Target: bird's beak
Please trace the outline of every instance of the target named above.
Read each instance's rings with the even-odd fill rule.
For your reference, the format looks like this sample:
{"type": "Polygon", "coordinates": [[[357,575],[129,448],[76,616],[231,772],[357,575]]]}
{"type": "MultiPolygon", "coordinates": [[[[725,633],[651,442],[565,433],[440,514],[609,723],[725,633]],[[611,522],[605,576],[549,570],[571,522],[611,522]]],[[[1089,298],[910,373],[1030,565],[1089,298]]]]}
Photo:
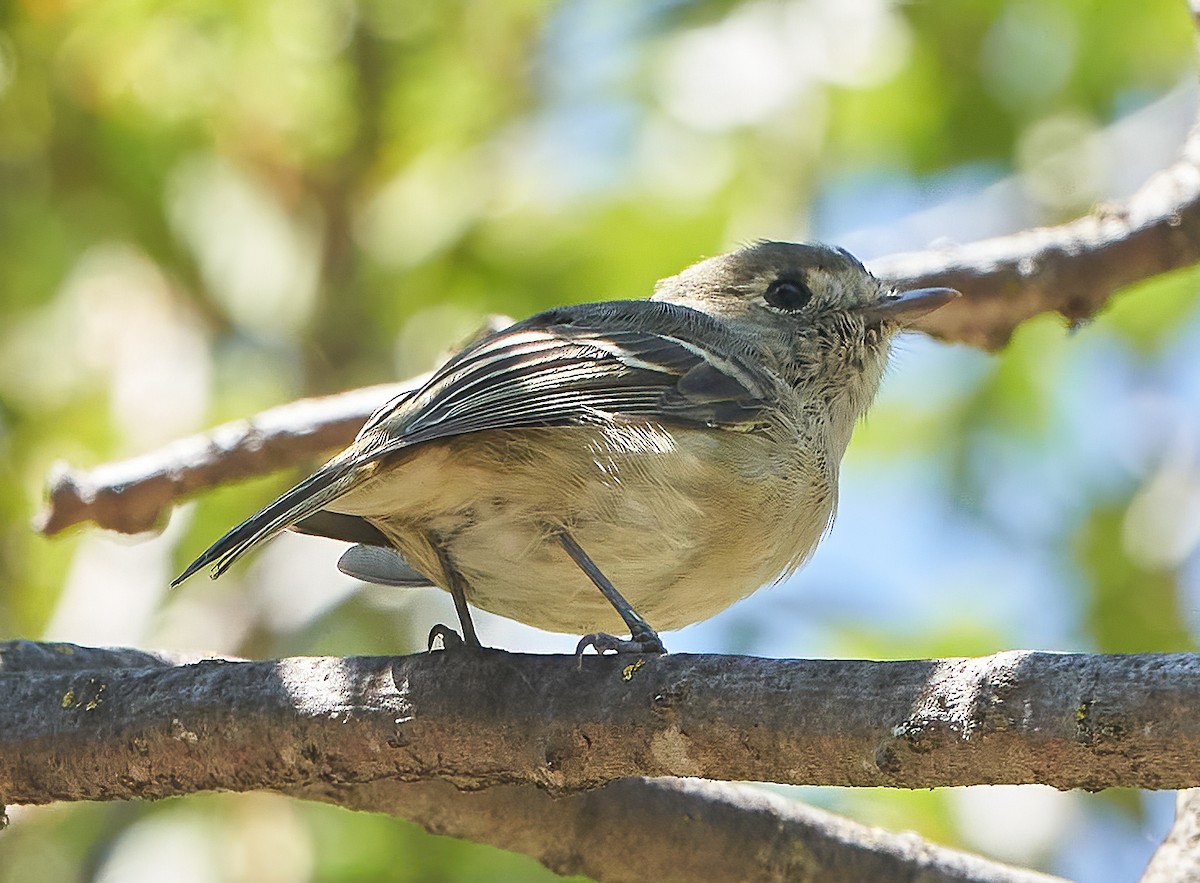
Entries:
{"type": "Polygon", "coordinates": [[[960,292],[947,288],[926,288],[897,293],[885,297],[878,302],[861,307],[858,312],[868,321],[885,321],[904,326],[911,324],[920,318],[961,296],[960,292]]]}

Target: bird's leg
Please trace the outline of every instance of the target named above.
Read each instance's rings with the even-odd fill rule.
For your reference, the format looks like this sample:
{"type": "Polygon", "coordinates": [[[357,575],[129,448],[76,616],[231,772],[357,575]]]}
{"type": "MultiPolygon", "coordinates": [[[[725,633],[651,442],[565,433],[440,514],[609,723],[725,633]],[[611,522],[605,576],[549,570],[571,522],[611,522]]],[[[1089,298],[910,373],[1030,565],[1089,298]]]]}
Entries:
{"type": "Polygon", "coordinates": [[[566,552],[596,586],[615,609],[630,630],[630,639],[626,640],[604,633],[595,633],[584,636],[577,646],[576,655],[580,656],[588,646],[595,648],[597,652],[602,654],[610,650],[619,653],[666,653],[665,649],[656,631],[639,615],[571,536],[565,531],[559,531],[556,536],[566,552]]]}
{"type": "Polygon", "coordinates": [[[428,641],[429,649],[432,650],[435,639],[441,636],[444,649],[465,644],[469,649],[481,649],[482,646],[476,634],[466,598],[466,581],[452,563],[447,552],[438,544],[432,543],[447,581],[447,585],[454,602],[462,632],[462,637],[449,627],[442,624],[435,625],[430,632],[428,641]]]}

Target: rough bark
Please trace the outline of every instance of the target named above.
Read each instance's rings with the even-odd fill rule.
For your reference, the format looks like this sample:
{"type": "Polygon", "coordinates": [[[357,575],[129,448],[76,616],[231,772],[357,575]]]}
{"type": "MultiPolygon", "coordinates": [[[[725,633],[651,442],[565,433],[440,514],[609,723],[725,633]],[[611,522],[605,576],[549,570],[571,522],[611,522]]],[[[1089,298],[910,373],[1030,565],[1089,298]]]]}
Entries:
{"type": "Polygon", "coordinates": [[[7,802],[162,797],[208,789],[289,788],[322,783],[446,780],[465,790],[524,783],[558,794],[582,791],[637,774],[788,783],[922,788],[987,783],[1045,783],[1061,788],[1183,788],[1200,784],[1200,654],[1106,656],[1013,652],[977,659],[897,662],[774,660],[730,656],[586,657],[582,658],[460,651],[391,658],[301,658],[254,662],[215,660],[172,666],[152,659],[126,668],[92,661],[84,647],[57,655],[76,664],[56,670],[23,669],[21,642],[3,651],[0,714],[0,793],[7,802]]]}
{"type": "MultiPolygon", "coordinates": [[[[40,803],[53,800],[151,798],[206,789],[265,790],[408,818],[436,833],[458,836],[528,854],[560,873],[583,873],[603,881],[672,880],[857,881],[867,879],[993,883],[1044,883],[1051,878],[936,846],[914,835],[885,833],[747,786],[671,778],[614,778],[630,762],[672,769],[690,765],[688,742],[707,726],[692,718],[726,699],[733,705],[716,723],[742,764],[784,750],[846,698],[816,699],[821,684],[846,692],[863,666],[902,666],[911,674],[937,667],[932,663],[851,663],[851,669],[803,672],[814,663],[674,656],[639,663],[589,657],[581,670],[573,658],[458,653],[375,659],[203,660],[141,650],[13,641],[0,645],[0,803],[40,803]],[[811,705],[812,719],[800,721],[791,737],[771,736],[785,708],[760,721],[747,714],[746,704],[771,695],[774,705],[811,705]],[[602,710],[613,700],[621,710],[614,726],[602,710]]],[[[890,706],[896,711],[948,704],[913,694],[890,706]]],[[[702,735],[700,753],[716,763],[714,739],[702,735]]],[[[838,767],[865,762],[843,758],[838,767]]]]}

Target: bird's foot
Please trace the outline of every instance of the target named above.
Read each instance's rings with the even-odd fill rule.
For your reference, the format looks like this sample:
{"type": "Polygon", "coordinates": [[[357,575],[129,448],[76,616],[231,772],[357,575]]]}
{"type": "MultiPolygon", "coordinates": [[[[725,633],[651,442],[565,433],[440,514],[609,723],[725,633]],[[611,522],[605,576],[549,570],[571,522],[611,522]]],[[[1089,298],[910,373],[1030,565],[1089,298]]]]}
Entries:
{"type": "Polygon", "coordinates": [[[436,648],[437,639],[441,639],[442,650],[447,651],[465,646],[466,643],[457,631],[443,624],[437,624],[431,628],[428,638],[428,652],[433,652],[436,648]]]}
{"type": "Polygon", "coordinates": [[[637,630],[628,640],[606,633],[595,633],[583,636],[577,645],[576,656],[581,665],[584,652],[588,647],[594,648],[598,654],[613,652],[619,654],[663,654],[667,652],[657,633],[651,628],[637,630]]]}

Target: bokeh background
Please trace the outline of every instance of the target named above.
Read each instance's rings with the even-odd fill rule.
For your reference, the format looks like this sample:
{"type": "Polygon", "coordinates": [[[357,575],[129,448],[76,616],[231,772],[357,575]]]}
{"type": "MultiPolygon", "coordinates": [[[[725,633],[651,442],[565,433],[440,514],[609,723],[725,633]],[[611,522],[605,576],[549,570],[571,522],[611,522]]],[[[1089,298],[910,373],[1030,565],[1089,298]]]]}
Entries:
{"type": "MultiPolygon", "coordinates": [[[[0,635],[254,655],[412,652],[452,608],[439,593],[363,589],[333,569],[339,544],[285,535],[218,583],[198,579],[171,593],[166,583],[197,551],[297,477],[286,473],[214,492],[180,508],[156,537],[125,538],[85,529],[49,541],[28,528],[54,460],[86,466],[147,451],[182,435],[295,398],[416,374],[495,312],[521,316],[556,303],[647,294],[655,278],[755,237],[834,240],[865,258],[1061,221],[1132,190],[1175,156],[1195,113],[1194,33],[1183,0],[922,0],[760,0],[686,3],[675,0],[262,0],[8,0],[0,5],[0,635]]],[[[1200,272],[1187,270],[1123,293],[1097,320],[1070,331],[1052,316],[1028,322],[998,355],[908,337],[846,460],[839,520],[808,569],[705,623],[666,636],[672,650],[885,658],[978,654],[1015,648],[1103,651],[1194,650],[1200,622],[1200,272]]],[[[15,808],[0,841],[0,880],[299,881],[538,880],[553,876],[524,857],[430,835],[400,821],[262,795],[208,795],[159,803],[15,808]]],[[[1171,821],[1171,795],[1016,787],[927,791],[784,789],[852,817],[1086,881],[1133,880],[1171,821]]],[[[483,641],[515,650],[569,650],[575,641],[480,616],[483,641]]]]}

